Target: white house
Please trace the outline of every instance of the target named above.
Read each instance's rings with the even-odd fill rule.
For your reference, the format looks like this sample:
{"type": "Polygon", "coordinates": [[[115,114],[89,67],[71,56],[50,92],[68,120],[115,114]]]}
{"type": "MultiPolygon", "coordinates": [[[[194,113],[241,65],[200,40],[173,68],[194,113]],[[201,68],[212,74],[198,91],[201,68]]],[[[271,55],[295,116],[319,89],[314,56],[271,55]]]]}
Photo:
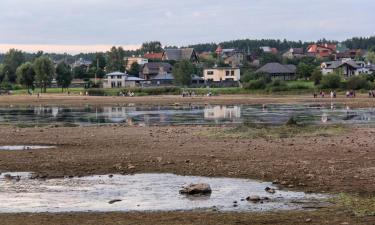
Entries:
{"type": "Polygon", "coordinates": [[[342,60],[338,61],[324,62],[321,65],[321,70],[323,75],[325,75],[330,74],[335,72],[339,74],[347,77],[360,75],[363,74],[370,74],[371,72],[369,67],[366,63],[362,61],[346,60],[342,60]]]}
{"type": "Polygon", "coordinates": [[[231,81],[239,81],[240,79],[240,68],[216,67],[218,68],[205,69],[203,73],[204,76],[203,77],[205,81],[212,82],[231,81]]]}
{"type": "Polygon", "coordinates": [[[137,77],[131,76],[128,75],[128,74],[120,72],[113,72],[106,75],[104,80],[103,81],[103,87],[106,88],[114,88],[129,87],[133,87],[139,85],[140,85],[146,80],[137,77]]]}

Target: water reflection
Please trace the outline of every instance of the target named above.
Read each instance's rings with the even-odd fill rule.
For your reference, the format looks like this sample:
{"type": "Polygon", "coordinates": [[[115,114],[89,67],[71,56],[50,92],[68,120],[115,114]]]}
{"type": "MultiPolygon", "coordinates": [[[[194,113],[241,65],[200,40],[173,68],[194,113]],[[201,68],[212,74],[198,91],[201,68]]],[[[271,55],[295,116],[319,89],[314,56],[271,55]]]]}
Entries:
{"type": "Polygon", "coordinates": [[[327,105],[310,105],[306,104],[296,105],[277,104],[263,105],[218,105],[196,106],[192,105],[180,106],[135,106],[85,107],[10,107],[0,108],[0,121],[3,123],[41,124],[58,123],[72,123],[82,125],[91,125],[104,124],[123,123],[132,126],[171,125],[193,124],[197,125],[202,124],[239,124],[245,121],[257,124],[278,125],[285,124],[291,116],[295,117],[298,121],[310,124],[374,124],[375,114],[374,108],[351,109],[347,106],[343,105],[336,105],[332,103],[327,105]]]}

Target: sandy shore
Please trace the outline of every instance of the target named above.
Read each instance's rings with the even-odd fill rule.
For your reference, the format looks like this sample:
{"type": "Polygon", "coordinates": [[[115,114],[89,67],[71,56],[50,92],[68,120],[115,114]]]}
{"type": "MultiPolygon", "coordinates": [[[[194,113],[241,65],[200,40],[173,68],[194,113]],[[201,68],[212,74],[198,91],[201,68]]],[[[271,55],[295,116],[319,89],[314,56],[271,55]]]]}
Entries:
{"type": "Polygon", "coordinates": [[[335,99],[325,98],[319,98],[315,99],[309,95],[289,95],[285,96],[269,95],[225,95],[209,97],[193,97],[183,98],[179,96],[170,95],[160,96],[128,97],[108,97],[86,96],[72,96],[53,94],[46,94],[38,98],[35,96],[20,95],[12,96],[0,96],[0,106],[19,105],[63,105],[70,106],[93,105],[112,105],[116,104],[121,105],[133,104],[142,105],[161,105],[184,104],[259,104],[282,103],[288,103],[292,104],[301,103],[316,103],[329,104],[332,102],[344,104],[354,107],[375,107],[375,98],[369,98],[366,94],[358,95],[356,99],[341,97],[335,99]]]}

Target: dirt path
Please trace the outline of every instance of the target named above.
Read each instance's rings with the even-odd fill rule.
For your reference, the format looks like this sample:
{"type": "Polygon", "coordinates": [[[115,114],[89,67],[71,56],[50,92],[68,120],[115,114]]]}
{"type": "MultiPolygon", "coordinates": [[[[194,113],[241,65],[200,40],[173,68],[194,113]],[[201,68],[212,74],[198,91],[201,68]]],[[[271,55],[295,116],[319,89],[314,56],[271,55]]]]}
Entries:
{"type": "MultiPolygon", "coordinates": [[[[65,105],[70,106],[93,105],[112,105],[116,104],[123,105],[131,104],[144,105],[161,105],[184,104],[259,104],[282,103],[288,103],[292,104],[299,103],[325,103],[327,104],[332,102],[331,98],[321,98],[315,99],[308,95],[289,95],[285,96],[281,95],[226,95],[210,97],[205,97],[183,98],[180,96],[170,96],[172,95],[162,96],[128,97],[106,97],[84,96],[72,96],[52,94],[48,94],[38,98],[34,96],[19,95],[13,96],[0,96],[0,106],[19,105],[65,105]]],[[[346,104],[352,107],[375,107],[375,99],[371,98],[368,98],[366,94],[363,94],[354,99],[341,97],[333,100],[333,102],[338,103],[346,104]]]]}

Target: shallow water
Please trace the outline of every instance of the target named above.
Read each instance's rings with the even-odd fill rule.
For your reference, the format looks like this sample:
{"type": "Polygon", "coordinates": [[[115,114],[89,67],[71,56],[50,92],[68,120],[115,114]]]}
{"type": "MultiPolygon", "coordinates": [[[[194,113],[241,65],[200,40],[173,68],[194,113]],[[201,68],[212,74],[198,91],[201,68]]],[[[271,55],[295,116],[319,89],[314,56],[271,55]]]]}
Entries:
{"type": "Polygon", "coordinates": [[[295,210],[302,209],[304,205],[291,202],[316,202],[328,196],[313,194],[306,194],[302,192],[295,192],[278,190],[273,195],[263,191],[267,187],[272,187],[271,183],[261,182],[244,179],[214,178],[179,176],[171,174],[140,174],[124,176],[115,174],[112,178],[108,176],[95,176],[67,179],[36,180],[28,179],[29,173],[11,173],[12,176],[20,176],[20,181],[6,179],[4,175],[9,173],[2,173],[0,177],[0,213],[39,212],[78,212],[97,211],[101,212],[118,211],[170,211],[203,210],[234,211],[238,212],[243,211],[251,212],[285,210],[295,210]],[[187,183],[210,183],[213,192],[210,196],[202,197],[189,197],[178,194],[181,187],[187,183]],[[240,201],[250,195],[257,195],[271,199],[263,203],[253,203],[246,201],[240,201]],[[108,204],[112,200],[122,200],[112,204],[108,204]],[[238,207],[233,206],[234,201],[238,201],[238,207]]]}
{"type": "Polygon", "coordinates": [[[344,106],[335,104],[321,105],[302,104],[298,105],[278,104],[271,104],[266,106],[258,105],[219,105],[197,106],[128,106],[120,107],[118,106],[108,107],[12,107],[0,108],[0,123],[5,123],[29,125],[60,123],[68,123],[80,125],[91,125],[125,123],[131,125],[149,126],[150,125],[181,125],[185,124],[189,125],[210,124],[240,124],[245,121],[257,124],[280,125],[285,124],[288,119],[293,116],[299,121],[308,124],[336,124],[375,125],[375,108],[370,108],[348,109],[344,106]]]}
{"type": "Polygon", "coordinates": [[[55,146],[42,146],[32,145],[28,146],[24,145],[16,145],[12,146],[0,146],[0,150],[7,151],[18,151],[33,150],[44,149],[48,149],[55,148],[55,146]]]}

